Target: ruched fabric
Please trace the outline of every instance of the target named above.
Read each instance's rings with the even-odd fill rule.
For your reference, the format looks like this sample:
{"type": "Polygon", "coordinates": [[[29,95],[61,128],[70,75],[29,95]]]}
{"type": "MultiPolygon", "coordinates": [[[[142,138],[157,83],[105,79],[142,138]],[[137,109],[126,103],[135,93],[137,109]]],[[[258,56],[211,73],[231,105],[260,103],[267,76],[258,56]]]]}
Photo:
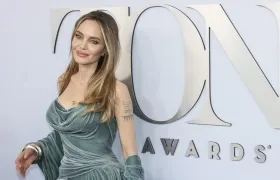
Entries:
{"type": "Polygon", "coordinates": [[[47,121],[54,130],[45,138],[38,141],[38,145],[42,148],[43,154],[41,161],[38,162],[38,165],[42,171],[46,180],[144,180],[144,172],[139,155],[129,156],[124,165],[119,162],[112,150],[112,145],[115,139],[117,128],[117,123],[115,119],[108,123],[100,123],[101,113],[93,113],[85,115],[82,114],[86,108],[85,106],[79,106],[66,110],[55,100],[49,108],[46,115],[47,121]]]}

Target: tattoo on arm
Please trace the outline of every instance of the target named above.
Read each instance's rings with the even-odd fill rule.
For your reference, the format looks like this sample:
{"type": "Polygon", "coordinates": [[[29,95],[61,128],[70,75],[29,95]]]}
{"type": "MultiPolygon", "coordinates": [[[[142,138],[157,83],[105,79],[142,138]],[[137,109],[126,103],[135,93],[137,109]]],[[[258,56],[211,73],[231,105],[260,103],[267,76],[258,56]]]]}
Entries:
{"type": "Polygon", "coordinates": [[[130,116],[123,116],[125,122],[126,121],[132,120],[132,115],[128,115],[130,116]]]}
{"type": "Polygon", "coordinates": [[[123,116],[125,121],[133,120],[132,119],[133,109],[132,102],[130,101],[126,101],[128,102],[123,101],[122,103],[124,112],[124,116],[123,116]]]}
{"type": "Polygon", "coordinates": [[[132,112],[133,110],[132,106],[132,102],[130,101],[127,102],[123,101],[124,113],[126,114],[130,114],[134,113],[132,112]]]}

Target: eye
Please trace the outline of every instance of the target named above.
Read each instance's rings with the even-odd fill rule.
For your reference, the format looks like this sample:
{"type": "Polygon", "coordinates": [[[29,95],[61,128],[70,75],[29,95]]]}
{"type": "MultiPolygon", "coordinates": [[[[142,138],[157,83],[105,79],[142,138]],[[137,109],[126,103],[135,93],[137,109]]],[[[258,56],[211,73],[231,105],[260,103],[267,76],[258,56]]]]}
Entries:
{"type": "Polygon", "coordinates": [[[77,39],[81,39],[81,36],[79,34],[75,34],[75,36],[77,39]]]}
{"type": "Polygon", "coordinates": [[[98,44],[98,41],[92,40],[91,43],[96,44],[98,44]]]}

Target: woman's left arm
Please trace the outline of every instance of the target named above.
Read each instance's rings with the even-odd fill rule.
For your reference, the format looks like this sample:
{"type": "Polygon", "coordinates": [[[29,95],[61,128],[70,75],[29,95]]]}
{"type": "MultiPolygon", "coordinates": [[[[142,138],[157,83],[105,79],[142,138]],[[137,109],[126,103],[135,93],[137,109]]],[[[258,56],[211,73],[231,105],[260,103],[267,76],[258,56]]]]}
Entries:
{"type": "Polygon", "coordinates": [[[116,97],[117,101],[115,104],[115,115],[118,125],[119,134],[123,152],[125,160],[125,171],[124,175],[127,180],[144,180],[144,172],[141,161],[138,155],[136,141],[134,124],[133,113],[133,107],[131,98],[128,89],[126,85],[120,82],[117,82],[116,91],[116,97]]]}

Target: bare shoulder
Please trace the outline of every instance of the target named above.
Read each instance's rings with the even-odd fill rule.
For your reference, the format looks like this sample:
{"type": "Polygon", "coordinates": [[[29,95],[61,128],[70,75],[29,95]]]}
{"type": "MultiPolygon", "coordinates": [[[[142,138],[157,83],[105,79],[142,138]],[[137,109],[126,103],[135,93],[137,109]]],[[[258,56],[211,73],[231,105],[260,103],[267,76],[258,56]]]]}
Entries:
{"type": "Polygon", "coordinates": [[[59,82],[65,81],[64,80],[65,76],[64,72],[63,74],[59,76],[58,81],[59,82]]]}
{"type": "Polygon", "coordinates": [[[65,79],[65,75],[63,72],[63,74],[59,76],[58,81],[58,85],[59,91],[62,89],[63,83],[65,79]]]}
{"type": "Polygon", "coordinates": [[[128,88],[123,82],[117,80],[116,83],[116,95],[118,99],[125,100],[130,100],[130,96],[128,88]]]}
{"type": "Polygon", "coordinates": [[[128,91],[128,89],[126,85],[122,82],[118,80],[116,82],[116,90],[118,93],[122,91],[128,91]]]}

